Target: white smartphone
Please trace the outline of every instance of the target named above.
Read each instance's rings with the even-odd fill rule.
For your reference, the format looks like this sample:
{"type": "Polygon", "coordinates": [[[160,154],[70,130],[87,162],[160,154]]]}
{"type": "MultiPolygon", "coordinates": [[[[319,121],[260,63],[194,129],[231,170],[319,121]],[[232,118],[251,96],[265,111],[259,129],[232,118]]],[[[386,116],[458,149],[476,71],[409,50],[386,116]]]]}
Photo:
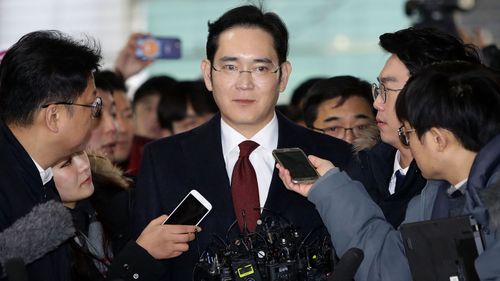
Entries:
{"type": "Polygon", "coordinates": [[[212,208],[211,203],[205,198],[196,190],[191,190],[177,206],[171,213],[169,217],[165,220],[163,224],[190,225],[198,225],[203,219],[209,213],[212,208]]]}

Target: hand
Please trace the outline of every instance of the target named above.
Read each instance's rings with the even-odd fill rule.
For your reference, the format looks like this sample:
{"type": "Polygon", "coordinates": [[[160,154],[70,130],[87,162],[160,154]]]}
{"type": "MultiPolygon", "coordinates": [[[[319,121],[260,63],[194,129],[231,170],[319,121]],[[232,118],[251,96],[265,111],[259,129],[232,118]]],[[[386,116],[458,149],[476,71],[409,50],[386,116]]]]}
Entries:
{"type": "Polygon", "coordinates": [[[195,233],[201,231],[201,228],[193,225],[164,225],[163,223],[167,217],[166,215],[162,215],[149,223],[142,232],[138,239],[136,240],[137,244],[143,248],[152,256],[156,259],[166,259],[176,257],[187,251],[189,249],[188,242],[195,239],[195,233]]]}
{"type": "Polygon", "coordinates": [[[115,71],[123,76],[124,79],[127,79],[142,70],[147,66],[155,61],[149,60],[143,60],[136,58],[135,53],[135,49],[138,47],[136,41],[140,37],[148,34],[142,33],[133,33],[129,38],[126,45],[124,47],[120,52],[115,63],[115,71]]]}
{"type": "MultiPolygon", "coordinates": [[[[288,170],[283,167],[279,163],[275,165],[279,171],[279,175],[285,185],[287,189],[294,191],[300,194],[305,197],[307,197],[311,188],[313,184],[311,183],[293,183],[290,174],[288,170]]],[[[322,176],[331,169],[335,167],[330,161],[322,159],[312,155],[307,156],[311,162],[316,169],[318,173],[322,176]]]]}

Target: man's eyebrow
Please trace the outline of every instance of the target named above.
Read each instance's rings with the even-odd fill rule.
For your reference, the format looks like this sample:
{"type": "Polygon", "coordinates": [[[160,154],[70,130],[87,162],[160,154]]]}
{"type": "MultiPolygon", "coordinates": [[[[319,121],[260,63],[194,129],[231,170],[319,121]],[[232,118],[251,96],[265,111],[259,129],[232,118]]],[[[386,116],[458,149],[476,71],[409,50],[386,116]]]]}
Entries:
{"type": "Polygon", "coordinates": [[[353,117],[356,119],[370,119],[370,117],[364,114],[358,114],[353,117]]]}
{"type": "MultiPolygon", "coordinates": [[[[343,119],[337,116],[330,116],[323,120],[323,122],[327,122],[336,121],[341,119],[343,119]]],[[[370,117],[364,114],[358,114],[353,117],[356,119],[370,119],[370,117]]]]}
{"type": "Polygon", "coordinates": [[[383,84],[387,82],[395,82],[398,80],[395,77],[391,76],[386,76],[382,77],[377,77],[377,81],[381,84],[383,84]]]}
{"type": "Polygon", "coordinates": [[[258,59],[254,59],[253,61],[259,63],[266,63],[273,64],[272,60],[268,58],[256,58],[258,59]]]}
{"type": "MultiPolygon", "coordinates": [[[[219,57],[218,61],[225,62],[230,62],[239,61],[239,58],[231,56],[224,56],[220,58],[219,57]]],[[[266,63],[273,64],[272,60],[268,58],[257,58],[252,60],[254,61],[252,62],[259,63],[266,63]]]]}
{"type": "Polygon", "coordinates": [[[342,118],[338,117],[339,116],[331,116],[323,120],[325,122],[336,121],[342,118]]]}
{"type": "Polygon", "coordinates": [[[238,59],[237,57],[225,56],[224,56],[219,59],[218,60],[222,62],[237,61],[238,59]]]}

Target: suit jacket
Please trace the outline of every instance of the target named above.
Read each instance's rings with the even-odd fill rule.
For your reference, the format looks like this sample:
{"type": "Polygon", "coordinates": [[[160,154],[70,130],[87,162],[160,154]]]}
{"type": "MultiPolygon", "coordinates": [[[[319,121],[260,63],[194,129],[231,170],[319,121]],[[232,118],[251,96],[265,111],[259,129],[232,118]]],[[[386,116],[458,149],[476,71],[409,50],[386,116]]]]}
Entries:
{"type": "Polygon", "coordinates": [[[394,194],[390,194],[388,188],[393,172],[393,168],[396,151],[395,148],[387,144],[380,142],[369,150],[361,151],[358,155],[358,161],[352,161],[347,170],[352,179],[360,181],[372,198],[381,208],[387,220],[396,228],[399,226],[404,219],[408,203],[414,196],[418,195],[425,185],[427,181],[422,177],[421,173],[414,160],[411,163],[402,185],[394,194]]]}
{"type": "MultiPolygon", "coordinates": [[[[42,183],[39,172],[31,158],[6,125],[0,121],[0,222],[0,232],[12,225],[15,221],[28,213],[36,205],[51,200],[60,200],[56,189],[53,180],[49,181],[45,186],[42,183]]],[[[69,280],[69,269],[68,248],[64,245],[26,266],[30,280],[69,280]]],[[[0,265],[0,272],[3,270],[0,265]]],[[[36,246],[43,247],[43,245],[37,245],[36,246]]]]}
{"type": "MultiPolygon", "coordinates": [[[[156,141],[146,145],[137,185],[134,227],[137,234],[154,218],[162,214],[169,214],[185,195],[192,189],[196,189],[212,203],[213,209],[200,225],[203,230],[190,245],[190,250],[179,257],[166,261],[167,275],[163,280],[190,280],[194,266],[200,255],[214,239],[214,233],[220,237],[226,237],[227,231],[236,219],[234,213],[229,181],[222,152],[220,122],[221,115],[217,115],[207,123],[188,132],[156,141]]],[[[299,147],[307,154],[311,154],[328,159],[341,168],[345,167],[351,159],[351,147],[345,142],[296,125],[277,112],[279,128],[278,148],[299,147]]],[[[262,217],[278,213],[292,222],[304,235],[316,227],[323,224],[314,206],[300,195],[285,188],[275,168],[262,217]]]]}

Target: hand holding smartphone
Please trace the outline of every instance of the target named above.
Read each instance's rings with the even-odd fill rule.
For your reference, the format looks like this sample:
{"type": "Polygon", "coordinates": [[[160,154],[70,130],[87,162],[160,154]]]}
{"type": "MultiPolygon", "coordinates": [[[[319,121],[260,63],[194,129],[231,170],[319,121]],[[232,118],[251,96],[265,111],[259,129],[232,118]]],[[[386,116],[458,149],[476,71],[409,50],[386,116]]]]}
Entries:
{"type": "Polygon", "coordinates": [[[210,211],[212,209],[212,205],[199,192],[195,190],[191,190],[177,206],[171,213],[169,217],[165,220],[163,224],[190,225],[195,225],[197,226],[210,211]]]}
{"type": "Polygon", "coordinates": [[[181,56],[181,42],[179,38],[169,37],[161,37],[148,35],[139,37],[136,42],[138,47],[135,51],[136,57],[142,60],[169,59],[179,59],[181,56]]]}
{"type": "Polygon", "coordinates": [[[273,155],[276,160],[280,165],[289,170],[293,183],[312,183],[318,179],[319,175],[314,167],[309,160],[304,152],[299,148],[283,148],[273,150],[273,155]]]}

